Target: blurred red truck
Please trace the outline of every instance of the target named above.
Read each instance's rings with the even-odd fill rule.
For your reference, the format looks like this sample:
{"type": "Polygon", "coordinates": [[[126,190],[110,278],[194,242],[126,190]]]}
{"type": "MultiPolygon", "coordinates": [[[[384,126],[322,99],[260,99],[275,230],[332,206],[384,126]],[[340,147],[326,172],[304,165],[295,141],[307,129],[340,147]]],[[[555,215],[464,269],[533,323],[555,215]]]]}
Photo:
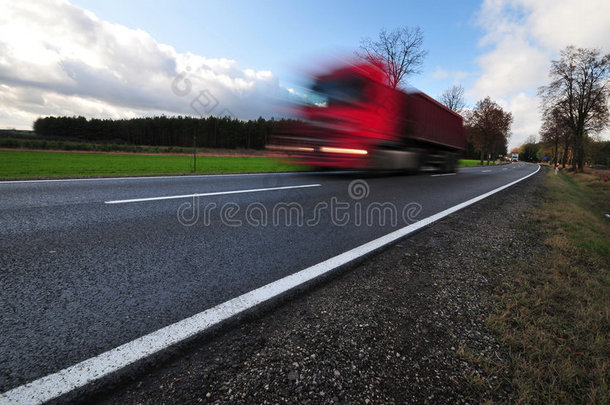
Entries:
{"type": "Polygon", "coordinates": [[[392,88],[385,84],[386,77],[382,69],[374,64],[362,63],[337,68],[315,78],[311,89],[316,96],[317,102],[296,107],[301,124],[284,128],[273,138],[268,148],[289,152],[301,163],[319,167],[418,171],[423,166],[435,166],[446,172],[454,172],[460,152],[465,148],[465,138],[462,117],[421,92],[406,92],[392,88]]]}

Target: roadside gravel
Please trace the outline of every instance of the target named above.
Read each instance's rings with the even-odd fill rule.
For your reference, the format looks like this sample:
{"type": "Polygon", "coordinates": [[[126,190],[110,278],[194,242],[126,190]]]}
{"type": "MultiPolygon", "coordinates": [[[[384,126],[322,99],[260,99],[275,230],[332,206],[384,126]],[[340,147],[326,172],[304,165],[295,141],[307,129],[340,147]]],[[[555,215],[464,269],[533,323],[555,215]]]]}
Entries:
{"type": "Polygon", "coordinates": [[[312,403],[508,403],[515,399],[510,383],[508,357],[486,325],[486,320],[493,308],[492,291],[505,277],[515,258],[535,254],[538,244],[532,232],[526,232],[531,223],[527,210],[537,205],[541,197],[540,185],[544,174],[539,174],[443,220],[415,235],[399,242],[343,273],[271,310],[246,318],[236,326],[184,349],[157,368],[140,374],[136,381],[123,381],[110,392],[103,392],[82,400],[93,403],[149,404],[198,403],[312,403]]]}

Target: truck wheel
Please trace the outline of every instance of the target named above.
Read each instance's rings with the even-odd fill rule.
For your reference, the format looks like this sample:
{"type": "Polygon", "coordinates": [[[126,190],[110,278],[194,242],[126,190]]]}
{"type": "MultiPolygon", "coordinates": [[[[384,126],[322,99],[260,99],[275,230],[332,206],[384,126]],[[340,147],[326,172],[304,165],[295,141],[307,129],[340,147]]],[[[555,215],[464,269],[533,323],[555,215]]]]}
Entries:
{"type": "Polygon", "coordinates": [[[446,173],[452,173],[456,171],[456,165],[457,161],[456,156],[454,153],[447,153],[445,156],[444,162],[442,166],[442,171],[446,173]]]}
{"type": "Polygon", "coordinates": [[[417,174],[421,171],[425,157],[424,156],[424,152],[418,149],[414,149],[415,154],[412,161],[410,166],[405,170],[406,173],[411,174],[417,174]]]}

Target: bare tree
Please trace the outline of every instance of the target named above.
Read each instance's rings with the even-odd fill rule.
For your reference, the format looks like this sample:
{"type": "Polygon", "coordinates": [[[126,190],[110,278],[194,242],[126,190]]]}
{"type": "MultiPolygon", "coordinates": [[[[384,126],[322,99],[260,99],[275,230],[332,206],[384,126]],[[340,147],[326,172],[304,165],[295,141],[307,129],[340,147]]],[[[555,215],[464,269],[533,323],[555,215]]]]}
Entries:
{"type": "Polygon", "coordinates": [[[584,170],[584,140],[585,134],[599,132],[608,125],[609,115],[607,102],[610,95],[610,54],[602,55],[599,50],[593,49],[577,48],[570,46],[561,52],[561,59],[552,61],[550,71],[551,83],[547,86],[540,87],[538,91],[542,99],[541,109],[545,115],[554,109],[564,120],[572,135],[573,144],[574,160],[577,170],[584,170]]]}
{"type": "Polygon", "coordinates": [[[450,109],[458,113],[460,113],[466,106],[464,98],[464,88],[460,85],[453,85],[452,87],[443,92],[440,98],[441,103],[450,109]]]}
{"type": "Polygon", "coordinates": [[[488,97],[477,102],[475,109],[468,114],[466,122],[466,130],[476,149],[480,151],[481,161],[482,166],[486,155],[487,155],[487,164],[489,165],[490,159],[490,155],[498,153],[504,148],[505,151],[513,118],[511,112],[506,112],[496,103],[488,97]]]}
{"type": "Polygon", "coordinates": [[[382,61],[386,73],[389,85],[394,88],[398,87],[408,75],[420,73],[420,68],[427,53],[428,52],[422,49],[423,43],[423,31],[418,27],[411,28],[407,27],[400,27],[388,32],[384,29],[381,30],[377,40],[366,38],[361,41],[360,50],[356,52],[356,55],[370,62],[377,63],[382,61]]]}

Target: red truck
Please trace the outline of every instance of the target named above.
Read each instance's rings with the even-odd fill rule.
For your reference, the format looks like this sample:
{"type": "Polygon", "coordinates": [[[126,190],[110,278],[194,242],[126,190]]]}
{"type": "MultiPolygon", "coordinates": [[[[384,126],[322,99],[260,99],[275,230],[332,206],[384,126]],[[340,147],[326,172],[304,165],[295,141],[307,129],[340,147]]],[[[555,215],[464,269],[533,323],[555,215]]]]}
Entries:
{"type": "Polygon", "coordinates": [[[285,151],[294,155],[300,163],[321,167],[360,169],[381,169],[417,171],[423,166],[436,166],[447,172],[454,172],[459,153],[464,149],[465,141],[462,117],[421,92],[405,92],[391,88],[386,83],[386,76],[378,64],[360,63],[341,67],[315,78],[311,89],[318,99],[316,103],[299,106],[296,111],[300,118],[300,124],[285,128],[274,138],[268,148],[285,151]]]}

